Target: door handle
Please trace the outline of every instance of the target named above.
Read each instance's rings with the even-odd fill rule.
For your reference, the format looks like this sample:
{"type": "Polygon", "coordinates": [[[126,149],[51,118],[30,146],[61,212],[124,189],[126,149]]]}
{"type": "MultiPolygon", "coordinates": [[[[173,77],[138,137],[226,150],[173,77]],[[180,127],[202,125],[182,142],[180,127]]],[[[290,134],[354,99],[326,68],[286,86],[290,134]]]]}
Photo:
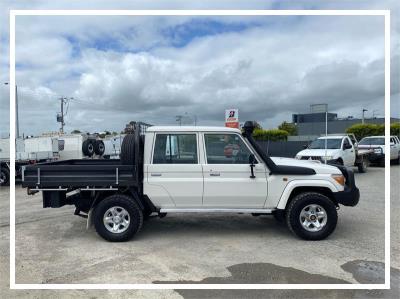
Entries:
{"type": "Polygon", "coordinates": [[[210,173],[210,176],[220,176],[220,173],[210,173]]]}
{"type": "Polygon", "coordinates": [[[160,173],[151,173],[151,176],[155,177],[159,177],[163,175],[160,173]]]}

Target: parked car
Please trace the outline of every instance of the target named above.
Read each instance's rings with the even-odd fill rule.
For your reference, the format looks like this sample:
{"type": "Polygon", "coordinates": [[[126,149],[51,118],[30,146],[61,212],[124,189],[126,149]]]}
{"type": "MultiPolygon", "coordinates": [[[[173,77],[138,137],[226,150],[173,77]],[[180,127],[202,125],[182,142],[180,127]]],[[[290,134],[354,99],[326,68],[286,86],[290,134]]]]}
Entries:
{"type": "Polygon", "coordinates": [[[309,240],[321,240],[330,235],[335,229],[338,217],[337,212],[339,205],[356,206],[359,200],[359,191],[355,184],[353,171],[345,167],[328,165],[308,161],[285,158],[270,158],[260,147],[251,135],[255,127],[255,122],[245,122],[243,133],[237,129],[222,127],[195,127],[159,126],[148,127],[145,131],[141,123],[135,123],[134,133],[126,135],[122,143],[120,160],[97,159],[60,161],[29,166],[25,166],[22,185],[28,189],[28,194],[33,194],[42,190],[43,200],[43,207],[59,208],[67,204],[75,205],[75,214],[86,217],[89,225],[93,222],[98,234],[105,239],[111,241],[125,241],[130,239],[141,229],[144,219],[153,214],[163,217],[168,213],[250,213],[254,215],[273,215],[279,220],[284,220],[292,232],[301,238],[309,240]],[[227,151],[226,146],[236,149],[227,151]]]}
{"type": "MultiPolygon", "coordinates": [[[[372,149],[373,153],[370,157],[370,161],[374,163],[378,163],[384,166],[385,160],[385,136],[368,136],[370,137],[365,137],[361,140],[359,144],[359,148],[366,149],[372,149]]],[[[400,164],[400,141],[398,136],[390,136],[390,160],[395,162],[396,164],[400,164]]]]}
{"type": "Polygon", "coordinates": [[[329,136],[320,137],[313,141],[311,143],[307,148],[296,154],[296,159],[303,160],[314,160],[327,163],[328,164],[336,164],[348,167],[356,166],[360,173],[366,172],[369,162],[369,157],[372,152],[370,149],[359,149],[357,141],[354,135],[327,135],[329,136]]]}

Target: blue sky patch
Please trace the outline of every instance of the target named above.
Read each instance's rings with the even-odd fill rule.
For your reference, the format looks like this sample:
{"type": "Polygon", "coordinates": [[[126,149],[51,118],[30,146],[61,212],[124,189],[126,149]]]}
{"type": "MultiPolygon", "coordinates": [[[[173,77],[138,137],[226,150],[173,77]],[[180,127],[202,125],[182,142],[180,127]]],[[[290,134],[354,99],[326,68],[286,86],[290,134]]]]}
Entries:
{"type": "Polygon", "coordinates": [[[207,19],[194,19],[188,22],[167,28],[161,31],[162,35],[170,42],[172,47],[184,47],[196,38],[215,35],[232,32],[239,32],[261,25],[255,22],[232,22],[230,23],[207,19]]]}

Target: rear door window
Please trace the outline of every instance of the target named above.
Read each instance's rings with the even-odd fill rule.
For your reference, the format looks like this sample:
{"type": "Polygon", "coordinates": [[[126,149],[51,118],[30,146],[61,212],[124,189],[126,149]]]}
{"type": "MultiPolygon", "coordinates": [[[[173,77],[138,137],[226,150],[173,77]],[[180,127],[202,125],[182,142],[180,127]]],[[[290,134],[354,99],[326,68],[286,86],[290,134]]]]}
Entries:
{"type": "Polygon", "coordinates": [[[197,145],[197,141],[196,134],[157,134],[154,149],[153,160],[153,164],[198,164],[197,145]]]}

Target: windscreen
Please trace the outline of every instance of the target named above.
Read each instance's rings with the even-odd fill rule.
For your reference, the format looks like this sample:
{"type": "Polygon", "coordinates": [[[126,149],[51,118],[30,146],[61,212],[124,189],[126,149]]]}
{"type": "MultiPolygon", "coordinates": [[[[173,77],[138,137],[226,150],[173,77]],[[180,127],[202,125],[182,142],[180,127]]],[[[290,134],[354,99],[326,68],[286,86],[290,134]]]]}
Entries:
{"type": "Polygon", "coordinates": [[[384,145],[385,143],[385,142],[384,138],[380,137],[376,137],[378,138],[366,138],[362,139],[359,143],[359,145],[384,145]]]}
{"type": "Polygon", "coordinates": [[[317,139],[312,142],[309,147],[309,149],[325,149],[325,141],[327,141],[327,149],[340,149],[341,147],[342,139],[340,138],[336,138],[334,139],[317,139]]]}

